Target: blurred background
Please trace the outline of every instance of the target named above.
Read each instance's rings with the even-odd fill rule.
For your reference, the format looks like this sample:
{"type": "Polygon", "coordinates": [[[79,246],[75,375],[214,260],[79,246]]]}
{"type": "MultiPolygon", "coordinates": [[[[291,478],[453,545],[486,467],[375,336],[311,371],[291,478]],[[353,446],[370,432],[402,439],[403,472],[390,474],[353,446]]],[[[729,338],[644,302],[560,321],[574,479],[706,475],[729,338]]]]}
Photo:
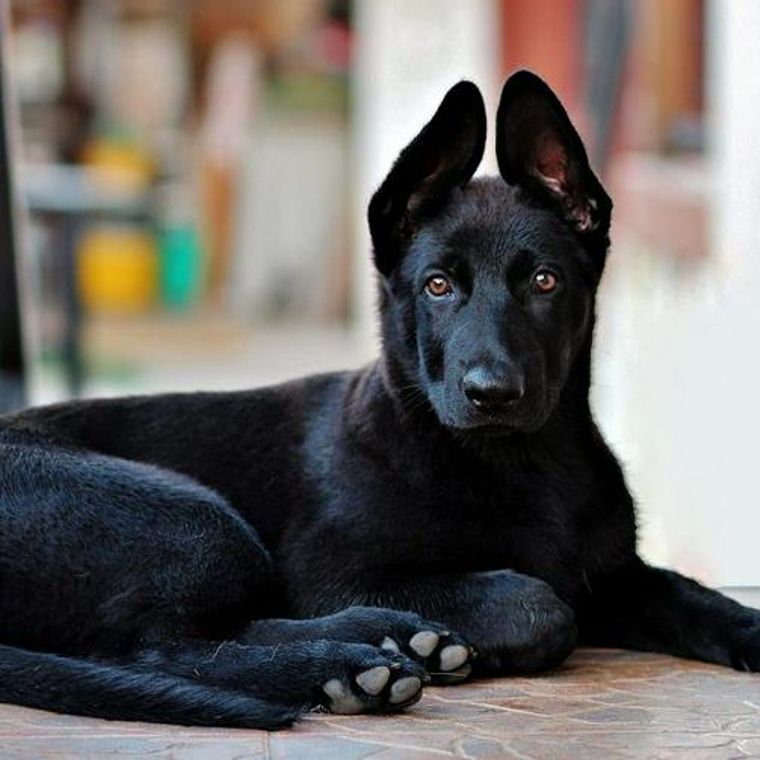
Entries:
{"type": "MultiPolygon", "coordinates": [[[[358,366],[376,353],[373,283],[364,217],[366,203],[398,152],[430,116],[448,87],[463,77],[479,83],[493,116],[503,78],[518,66],[534,69],[558,91],[588,144],[594,164],[615,200],[613,250],[601,297],[593,400],[601,426],[623,461],[639,505],[644,556],[724,586],[760,585],[758,470],[760,305],[753,276],[760,273],[760,6],[753,0],[65,0],[1,0],[4,124],[0,149],[0,409],[76,397],[179,390],[243,388],[320,370],[358,366]]],[[[482,172],[495,170],[492,134],[482,172]]]]}

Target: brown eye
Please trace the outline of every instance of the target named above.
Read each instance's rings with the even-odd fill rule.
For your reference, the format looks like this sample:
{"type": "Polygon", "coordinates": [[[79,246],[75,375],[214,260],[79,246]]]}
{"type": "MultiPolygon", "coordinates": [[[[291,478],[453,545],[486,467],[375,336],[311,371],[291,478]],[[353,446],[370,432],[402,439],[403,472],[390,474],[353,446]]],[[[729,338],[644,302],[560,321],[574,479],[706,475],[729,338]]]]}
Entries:
{"type": "Polygon", "coordinates": [[[440,275],[436,275],[428,279],[425,287],[427,292],[432,296],[438,298],[445,296],[453,292],[453,289],[450,282],[446,277],[440,275]]]}
{"type": "Polygon", "coordinates": [[[546,294],[555,290],[557,286],[557,277],[550,271],[545,270],[539,272],[534,276],[532,286],[535,293],[546,294]]]}

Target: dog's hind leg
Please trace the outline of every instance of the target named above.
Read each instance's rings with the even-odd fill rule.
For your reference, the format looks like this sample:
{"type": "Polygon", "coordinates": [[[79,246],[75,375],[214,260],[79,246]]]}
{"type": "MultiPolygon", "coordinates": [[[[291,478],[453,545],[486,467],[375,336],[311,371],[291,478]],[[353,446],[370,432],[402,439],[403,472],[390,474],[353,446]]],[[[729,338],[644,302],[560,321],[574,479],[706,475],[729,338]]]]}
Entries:
{"type": "Polygon", "coordinates": [[[219,496],[186,478],[155,468],[60,447],[27,434],[0,432],[0,700],[53,710],[105,717],[210,725],[242,725],[274,728],[291,722],[305,705],[277,703],[157,671],[152,673],[136,668],[137,653],[148,641],[176,642],[193,637],[229,635],[241,628],[265,599],[271,585],[270,559],[256,535],[219,496]]]}
{"type": "Polygon", "coordinates": [[[9,703],[58,712],[109,719],[132,720],[189,725],[246,727],[272,730],[288,726],[304,711],[305,705],[278,703],[159,672],[145,672],[133,667],[21,649],[0,644],[0,703],[9,703]]]}
{"type": "Polygon", "coordinates": [[[0,642],[66,654],[113,654],[130,648],[148,637],[227,635],[243,626],[267,600],[272,588],[270,558],[254,531],[233,511],[222,497],[187,478],[157,468],[103,456],[43,445],[3,444],[0,439],[0,642]]]}
{"type": "Polygon", "coordinates": [[[426,677],[424,667],[396,651],[366,644],[321,640],[310,640],[261,646],[241,643],[237,641],[210,642],[185,640],[174,645],[146,649],[137,655],[137,667],[153,672],[159,671],[202,683],[215,685],[277,704],[299,705],[309,708],[321,705],[336,713],[345,714],[364,712],[392,712],[411,705],[420,698],[426,677]]]}
{"type": "MultiPolygon", "coordinates": [[[[425,671],[409,658],[367,642],[313,640],[317,635],[264,647],[234,641],[249,621],[269,605],[275,590],[269,556],[255,533],[220,496],[175,473],[107,457],[43,445],[22,445],[17,442],[0,446],[0,642],[9,645],[7,663],[9,683],[0,693],[15,702],[53,709],[124,718],[146,716],[159,691],[174,693],[178,701],[189,694],[198,707],[195,714],[168,704],[156,710],[155,719],[246,725],[239,717],[242,697],[273,708],[272,724],[277,726],[303,709],[321,703],[338,712],[399,709],[419,699],[425,671]],[[117,702],[127,683],[145,700],[127,700],[121,712],[117,702]],[[60,683],[70,672],[73,698],[61,699],[60,683]],[[45,679],[37,684],[37,657],[45,679]],[[229,703],[231,714],[212,711],[229,703]]],[[[266,725],[264,712],[255,725],[266,725]]]]}

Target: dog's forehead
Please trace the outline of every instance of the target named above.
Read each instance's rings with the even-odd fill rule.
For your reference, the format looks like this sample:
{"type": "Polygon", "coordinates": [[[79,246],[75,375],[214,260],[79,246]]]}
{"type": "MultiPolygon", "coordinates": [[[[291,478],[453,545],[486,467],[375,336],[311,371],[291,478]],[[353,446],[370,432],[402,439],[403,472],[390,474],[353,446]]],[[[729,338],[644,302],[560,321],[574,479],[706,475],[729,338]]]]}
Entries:
{"type": "Polygon", "coordinates": [[[416,246],[422,259],[430,257],[477,257],[481,269],[487,261],[500,269],[508,266],[511,258],[526,250],[539,254],[550,252],[555,255],[562,255],[563,251],[570,253],[578,248],[573,233],[561,219],[549,210],[529,203],[516,188],[509,186],[501,178],[477,178],[455,193],[448,205],[421,236],[420,245],[416,246]]]}

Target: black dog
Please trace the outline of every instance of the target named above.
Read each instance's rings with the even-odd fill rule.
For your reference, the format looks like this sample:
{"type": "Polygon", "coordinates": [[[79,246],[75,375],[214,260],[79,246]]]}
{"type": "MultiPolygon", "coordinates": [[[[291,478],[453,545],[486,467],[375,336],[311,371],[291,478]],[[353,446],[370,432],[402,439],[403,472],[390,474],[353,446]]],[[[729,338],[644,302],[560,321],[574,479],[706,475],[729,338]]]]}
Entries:
{"type": "Polygon", "coordinates": [[[522,71],[505,83],[497,118],[497,149],[501,178],[470,180],[482,156],[487,124],[478,88],[466,81],[453,87],[430,122],[402,153],[368,208],[380,285],[383,350],[381,360],[358,372],[329,374],[247,393],[176,395],[63,404],[3,418],[0,429],[0,701],[103,717],[274,728],[319,702],[341,712],[396,709],[417,700],[423,681],[454,682],[470,674],[528,673],[558,665],[578,641],[670,653],[760,671],[760,614],[672,572],[647,567],[637,556],[634,511],[620,468],[593,423],[588,398],[595,295],[608,247],[611,202],[589,167],[584,148],[556,97],[540,79],[522,71]]]}

